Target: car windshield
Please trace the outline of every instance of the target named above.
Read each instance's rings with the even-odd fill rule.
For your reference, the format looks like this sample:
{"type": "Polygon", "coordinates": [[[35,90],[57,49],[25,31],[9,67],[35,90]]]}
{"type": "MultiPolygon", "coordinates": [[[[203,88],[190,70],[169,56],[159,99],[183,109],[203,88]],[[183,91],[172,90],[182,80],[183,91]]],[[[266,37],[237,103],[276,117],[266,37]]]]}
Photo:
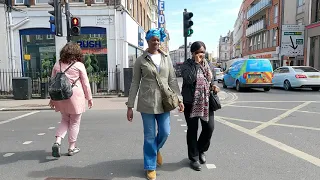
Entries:
{"type": "Polygon", "coordinates": [[[311,67],[293,67],[294,71],[297,72],[318,72],[320,71],[311,67]]]}

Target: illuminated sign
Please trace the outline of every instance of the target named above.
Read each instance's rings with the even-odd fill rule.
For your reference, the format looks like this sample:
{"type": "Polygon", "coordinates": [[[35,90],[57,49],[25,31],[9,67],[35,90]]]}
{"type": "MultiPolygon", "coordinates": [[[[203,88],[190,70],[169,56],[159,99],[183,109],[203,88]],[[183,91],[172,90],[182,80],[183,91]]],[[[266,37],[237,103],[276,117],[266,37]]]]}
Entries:
{"type": "Polygon", "coordinates": [[[78,41],[77,42],[81,48],[102,48],[102,46],[101,41],[96,41],[92,40],[82,41],[84,40],[80,41],[82,40],[78,41]]]}
{"type": "Polygon", "coordinates": [[[164,0],[158,0],[158,27],[161,28],[161,27],[164,28],[165,20],[164,9],[165,11],[165,4],[164,0]]]}

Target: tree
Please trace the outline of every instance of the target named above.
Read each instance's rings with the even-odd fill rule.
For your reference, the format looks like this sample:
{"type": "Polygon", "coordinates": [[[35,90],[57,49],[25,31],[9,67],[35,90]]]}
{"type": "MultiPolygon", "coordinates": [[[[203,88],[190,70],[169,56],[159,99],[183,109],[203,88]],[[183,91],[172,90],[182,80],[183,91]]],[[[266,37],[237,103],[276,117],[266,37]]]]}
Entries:
{"type": "Polygon", "coordinates": [[[91,65],[93,68],[93,72],[98,72],[99,70],[98,62],[97,58],[95,54],[92,54],[91,57],[91,61],[92,59],[91,65]]]}
{"type": "Polygon", "coordinates": [[[91,65],[91,59],[90,55],[86,54],[85,57],[85,63],[84,64],[86,68],[87,72],[88,73],[92,73],[94,69],[93,68],[91,65]]]}

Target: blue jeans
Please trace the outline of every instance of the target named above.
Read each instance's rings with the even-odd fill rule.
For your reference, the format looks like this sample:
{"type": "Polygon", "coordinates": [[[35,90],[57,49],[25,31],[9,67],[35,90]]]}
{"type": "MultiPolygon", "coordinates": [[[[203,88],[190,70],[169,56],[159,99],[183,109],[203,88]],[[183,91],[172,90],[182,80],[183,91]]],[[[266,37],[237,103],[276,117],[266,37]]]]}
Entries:
{"type": "Polygon", "coordinates": [[[155,170],[156,168],[157,153],[162,146],[163,146],[167,139],[170,133],[170,112],[164,112],[166,113],[158,114],[151,114],[141,113],[142,118],[143,122],[144,132],[144,144],[143,148],[144,156],[144,169],[147,170],[155,170]],[[158,134],[156,134],[156,123],[157,121],[158,129],[158,134]]]}

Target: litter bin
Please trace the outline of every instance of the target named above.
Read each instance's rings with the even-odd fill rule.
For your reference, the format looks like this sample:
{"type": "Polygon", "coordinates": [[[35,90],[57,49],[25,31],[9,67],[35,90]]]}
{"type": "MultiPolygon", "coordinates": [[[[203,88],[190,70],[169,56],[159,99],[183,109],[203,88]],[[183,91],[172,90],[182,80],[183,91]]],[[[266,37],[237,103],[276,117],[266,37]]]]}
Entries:
{"type": "Polygon", "coordinates": [[[41,99],[47,99],[49,94],[48,91],[48,83],[42,83],[40,84],[41,88],[40,86],[41,90],[41,99]]]}
{"type": "Polygon", "coordinates": [[[124,96],[127,97],[129,96],[129,93],[132,80],[133,74],[133,68],[124,68],[123,74],[124,76],[124,96]]]}
{"type": "Polygon", "coordinates": [[[12,80],[13,96],[15,100],[26,100],[31,99],[32,95],[32,87],[31,78],[29,77],[14,77],[12,80]]]}

